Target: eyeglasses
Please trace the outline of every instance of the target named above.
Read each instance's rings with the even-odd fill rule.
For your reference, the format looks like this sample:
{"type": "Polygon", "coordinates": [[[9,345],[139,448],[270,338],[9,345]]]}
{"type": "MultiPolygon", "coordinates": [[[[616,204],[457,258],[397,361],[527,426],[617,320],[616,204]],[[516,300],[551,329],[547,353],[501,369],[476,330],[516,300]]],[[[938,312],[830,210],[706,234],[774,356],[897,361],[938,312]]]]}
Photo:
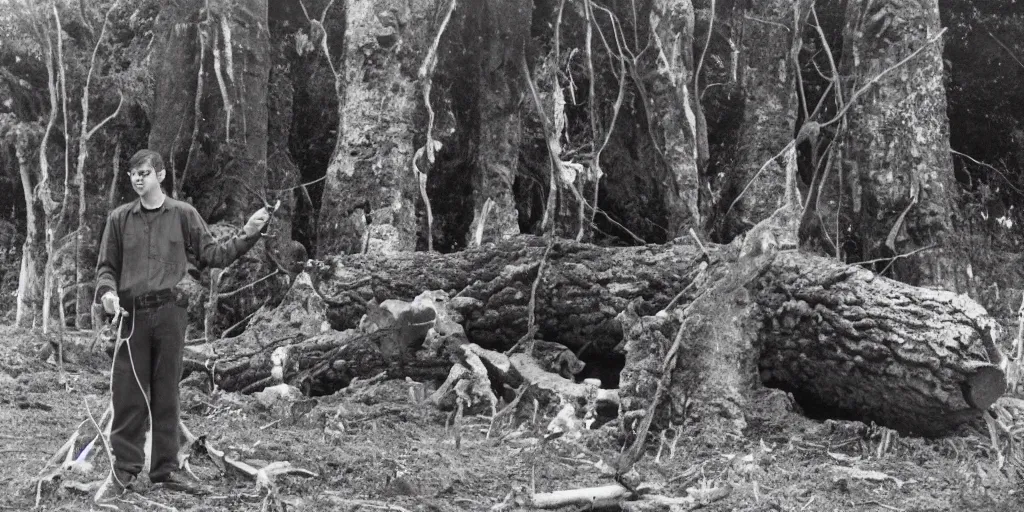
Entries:
{"type": "Polygon", "coordinates": [[[126,173],[129,178],[133,178],[138,177],[144,179],[150,176],[154,172],[150,170],[146,170],[144,171],[130,171],[126,173]]]}

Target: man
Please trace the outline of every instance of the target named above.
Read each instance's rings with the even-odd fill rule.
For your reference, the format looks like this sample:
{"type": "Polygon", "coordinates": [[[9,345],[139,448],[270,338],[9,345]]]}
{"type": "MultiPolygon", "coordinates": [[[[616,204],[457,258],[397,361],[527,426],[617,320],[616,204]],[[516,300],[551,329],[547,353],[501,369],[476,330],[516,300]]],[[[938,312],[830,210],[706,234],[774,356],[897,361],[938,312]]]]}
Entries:
{"type": "Polygon", "coordinates": [[[95,497],[99,500],[123,494],[143,468],[147,416],[151,415],[152,439],[150,481],[183,491],[197,491],[197,484],[178,471],[179,431],[179,390],[187,316],[185,308],[174,289],[186,272],[188,253],[205,266],[225,267],[254,246],[270,214],[264,207],[249,218],[241,234],[219,243],[214,240],[205,222],[192,205],[168,197],[160,186],[167,174],[161,156],[152,150],[140,150],[130,159],[128,176],[139,199],[114,209],[108,216],[99,252],[96,291],[106,313],[126,315],[121,335],[128,338],[114,353],[114,365],[111,380],[113,411],[111,441],[115,468],[95,497]]]}

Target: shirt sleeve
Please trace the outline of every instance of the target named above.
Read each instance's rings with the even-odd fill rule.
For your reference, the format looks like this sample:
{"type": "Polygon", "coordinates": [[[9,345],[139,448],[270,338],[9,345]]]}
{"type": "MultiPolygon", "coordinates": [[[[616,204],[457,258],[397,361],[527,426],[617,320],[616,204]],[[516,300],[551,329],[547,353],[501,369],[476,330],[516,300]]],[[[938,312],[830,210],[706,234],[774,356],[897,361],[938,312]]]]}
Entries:
{"type": "Polygon", "coordinates": [[[186,215],[187,235],[189,239],[189,244],[201,266],[217,268],[225,268],[253,247],[260,239],[260,232],[248,237],[241,233],[228,239],[218,242],[213,236],[206,222],[194,208],[188,208],[186,215]]]}
{"type": "Polygon", "coordinates": [[[117,291],[120,279],[122,259],[122,236],[119,223],[115,221],[114,212],[108,215],[100,246],[97,267],[97,279],[95,301],[109,291],[117,291]]]}

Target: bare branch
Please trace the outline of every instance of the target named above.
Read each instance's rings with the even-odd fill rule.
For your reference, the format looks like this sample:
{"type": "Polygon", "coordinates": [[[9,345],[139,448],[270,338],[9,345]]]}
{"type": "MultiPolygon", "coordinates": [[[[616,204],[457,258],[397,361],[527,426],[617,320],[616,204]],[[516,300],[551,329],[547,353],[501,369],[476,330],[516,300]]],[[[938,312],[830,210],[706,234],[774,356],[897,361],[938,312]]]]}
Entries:
{"type": "MultiPolygon", "coordinates": [[[[832,81],[835,86],[837,101],[839,105],[840,109],[844,109],[844,102],[840,80],[840,76],[829,44],[819,21],[813,2],[811,5],[811,13],[815,20],[815,27],[829,61],[832,72],[832,81]]],[[[809,120],[818,114],[818,110],[823,105],[820,101],[818,106],[808,118],[809,120]]]]}
{"type": "Polygon", "coordinates": [[[52,3],[52,8],[57,28],[56,32],[58,44],[57,45],[57,52],[60,90],[63,116],[65,147],[64,156],[64,168],[65,172],[64,189],[64,196],[62,201],[56,218],[58,227],[62,224],[64,208],[66,208],[70,191],[68,186],[70,179],[70,135],[68,125],[67,87],[66,72],[63,56],[63,31],[59,14],[56,7],[56,3],[52,3]]]}
{"type": "Polygon", "coordinates": [[[527,331],[510,349],[505,352],[506,355],[513,353],[516,349],[522,345],[527,345],[526,354],[532,356],[534,347],[534,338],[537,332],[536,321],[536,297],[539,284],[543,276],[544,268],[554,244],[554,239],[552,236],[548,241],[545,251],[538,266],[537,275],[532,285],[530,300],[528,306],[528,322],[527,331]]]}
{"type": "Polygon", "coordinates": [[[985,30],[991,38],[996,41],[999,46],[1006,51],[1015,62],[1023,68],[1024,68],[1024,62],[1023,64],[1013,51],[993,34],[989,31],[985,30]]]}
{"type": "Polygon", "coordinates": [[[727,217],[733,208],[744,195],[753,183],[766,168],[778,158],[790,150],[795,143],[795,140],[789,142],[780,152],[764,162],[764,163],[759,169],[750,179],[741,191],[736,197],[727,209],[723,217],[727,217]]]}
{"type": "Polygon", "coordinates": [[[433,73],[437,62],[436,54],[441,39],[456,7],[456,0],[451,0],[449,7],[443,19],[436,35],[418,72],[418,78],[422,82],[424,102],[428,112],[428,122],[426,134],[426,153],[429,163],[433,164],[435,156],[434,154],[433,131],[435,116],[430,100],[433,73]]]}
{"type": "MultiPolygon", "coordinates": [[[[234,105],[229,95],[222,71],[221,55],[219,45],[220,38],[218,32],[214,27],[213,32],[213,41],[212,48],[214,73],[217,81],[226,117],[225,122],[225,126],[226,142],[230,144],[230,139],[231,119],[234,105]]],[[[212,24],[209,9],[207,12],[207,21],[212,24]]]]}
{"type": "Polygon", "coordinates": [[[107,116],[89,131],[86,135],[87,140],[92,137],[95,133],[107,123],[118,116],[121,112],[121,105],[123,105],[125,101],[125,96],[123,92],[119,91],[118,90],[118,94],[122,97],[118,101],[118,107],[111,116],[107,116]]]}
{"type": "Polygon", "coordinates": [[[965,158],[978,165],[988,168],[996,173],[1005,180],[1007,185],[1019,194],[1024,195],[1024,191],[1019,188],[1007,177],[1005,173],[992,165],[978,160],[964,153],[950,149],[951,153],[965,158]]]}
{"type": "Polygon", "coordinates": [[[710,44],[710,40],[713,34],[713,30],[715,17],[716,2],[715,0],[711,0],[711,12],[707,36],[704,47],[694,72],[694,96],[699,99],[700,95],[699,82],[701,68],[707,51],[710,44]]]}
{"type": "Polygon", "coordinates": [[[279,274],[282,271],[279,269],[275,269],[274,271],[266,276],[255,281],[230,292],[225,292],[217,294],[218,299],[222,299],[231,297],[241,292],[251,288],[262,282],[267,280],[279,274]]]}
{"type": "Polygon", "coordinates": [[[558,167],[556,160],[559,156],[554,154],[553,150],[550,143],[552,135],[548,118],[544,110],[542,102],[538,94],[533,80],[531,76],[525,55],[521,55],[521,66],[524,77],[527,82],[541,121],[543,130],[545,137],[545,144],[548,149],[548,153],[550,166],[550,187],[547,202],[543,216],[542,223],[542,231],[546,233],[551,229],[554,219],[555,196],[557,188],[557,184],[556,175],[558,167]]]}

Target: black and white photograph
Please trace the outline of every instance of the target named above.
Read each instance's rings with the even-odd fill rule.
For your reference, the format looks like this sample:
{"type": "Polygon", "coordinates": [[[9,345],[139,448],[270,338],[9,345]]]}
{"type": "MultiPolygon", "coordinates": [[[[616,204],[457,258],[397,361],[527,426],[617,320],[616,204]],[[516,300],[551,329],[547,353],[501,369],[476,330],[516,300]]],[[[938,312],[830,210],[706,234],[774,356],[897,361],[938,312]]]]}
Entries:
{"type": "Polygon", "coordinates": [[[1016,512],[1024,510],[1024,0],[0,0],[0,468],[0,511],[261,512],[681,512],[1016,512]]]}

